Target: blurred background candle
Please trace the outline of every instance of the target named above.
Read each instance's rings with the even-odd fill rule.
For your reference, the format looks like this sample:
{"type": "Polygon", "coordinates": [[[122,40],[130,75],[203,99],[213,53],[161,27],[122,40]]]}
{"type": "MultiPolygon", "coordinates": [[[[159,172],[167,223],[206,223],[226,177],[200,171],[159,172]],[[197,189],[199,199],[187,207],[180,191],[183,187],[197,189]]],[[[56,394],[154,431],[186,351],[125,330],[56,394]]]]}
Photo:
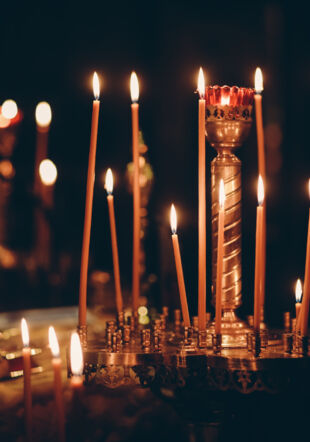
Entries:
{"type": "Polygon", "coordinates": [[[74,391],[79,391],[83,386],[83,354],[80,339],[78,334],[75,332],[71,334],[70,353],[70,363],[72,375],[71,380],[71,386],[74,391]]]}
{"type": "Polygon", "coordinates": [[[105,184],[105,188],[107,192],[107,197],[109,213],[110,225],[111,237],[111,241],[113,260],[114,275],[115,287],[116,303],[117,311],[120,312],[123,310],[123,301],[121,287],[120,275],[119,260],[118,251],[117,238],[115,218],[114,206],[113,187],[113,175],[111,169],[108,169],[106,175],[105,184]]]}
{"type": "Polygon", "coordinates": [[[301,306],[302,292],[302,284],[300,279],[297,279],[296,285],[295,288],[295,300],[296,318],[296,322],[298,319],[299,315],[301,306]]]}
{"type": "Polygon", "coordinates": [[[58,425],[58,440],[61,442],[65,442],[65,424],[64,409],[62,388],[61,371],[61,362],[59,346],[56,334],[54,329],[51,325],[49,328],[49,345],[53,356],[52,361],[53,368],[54,372],[54,392],[56,409],[58,425]]]}
{"type": "Polygon", "coordinates": [[[132,291],[132,300],[133,312],[135,315],[139,307],[140,289],[140,234],[141,230],[140,221],[140,194],[139,171],[139,106],[138,102],[139,96],[139,85],[136,73],[132,71],[130,82],[131,101],[132,101],[131,107],[132,117],[132,150],[134,170],[133,183],[133,248],[132,291]]]}
{"type": "Polygon", "coordinates": [[[202,68],[200,67],[198,79],[199,104],[198,133],[198,196],[199,200],[198,215],[198,291],[198,326],[199,330],[204,330],[206,327],[206,172],[205,167],[206,163],[205,146],[205,82],[202,68]]]}
{"type": "Polygon", "coordinates": [[[222,291],[223,269],[224,241],[224,216],[225,212],[224,208],[225,202],[225,195],[224,184],[223,179],[221,179],[219,189],[219,201],[218,224],[218,230],[217,253],[217,262],[216,285],[216,301],[215,324],[215,331],[216,335],[221,334],[222,308],[222,291]]]}
{"type": "Polygon", "coordinates": [[[23,346],[23,362],[24,384],[24,412],[26,435],[28,442],[32,441],[32,404],[31,381],[31,350],[29,344],[29,335],[28,326],[26,320],[23,318],[21,321],[21,331],[23,346]]]}
{"type": "Polygon", "coordinates": [[[254,296],[254,330],[258,332],[260,330],[261,314],[261,305],[263,298],[263,268],[264,264],[263,257],[263,223],[264,209],[263,205],[264,201],[264,188],[263,181],[261,176],[259,176],[258,183],[258,201],[256,221],[256,232],[255,255],[255,273],[254,296]]]}
{"type": "Polygon", "coordinates": [[[41,186],[41,182],[39,174],[39,167],[41,163],[44,159],[48,157],[48,141],[50,126],[52,118],[52,112],[49,103],[45,102],[39,102],[36,107],[35,114],[37,133],[35,160],[34,190],[35,194],[38,195],[40,194],[41,186]]]}

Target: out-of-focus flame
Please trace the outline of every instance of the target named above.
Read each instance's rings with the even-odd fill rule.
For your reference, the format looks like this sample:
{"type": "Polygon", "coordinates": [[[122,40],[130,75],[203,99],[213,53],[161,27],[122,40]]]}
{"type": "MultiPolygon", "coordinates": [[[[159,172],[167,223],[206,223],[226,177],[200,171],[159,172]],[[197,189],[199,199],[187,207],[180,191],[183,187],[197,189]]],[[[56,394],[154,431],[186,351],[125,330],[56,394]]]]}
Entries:
{"type": "Polygon", "coordinates": [[[133,71],[131,75],[130,82],[130,86],[131,98],[132,102],[137,102],[139,98],[139,85],[137,76],[135,72],[133,71]]]}
{"type": "Polygon", "coordinates": [[[35,117],[37,125],[43,128],[45,128],[49,126],[51,122],[52,118],[52,113],[50,105],[46,102],[44,101],[37,104],[35,112],[35,117]]]}
{"type": "Polygon", "coordinates": [[[93,79],[93,91],[95,100],[99,100],[100,95],[100,91],[99,78],[96,72],[94,72],[93,79]]]}
{"type": "Polygon", "coordinates": [[[200,98],[204,98],[205,94],[205,82],[204,75],[202,67],[201,66],[199,70],[198,81],[198,90],[200,97],[200,98]]]}
{"type": "Polygon", "coordinates": [[[54,327],[50,326],[49,329],[49,345],[51,349],[52,355],[56,358],[58,358],[60,353],[59,345],[57,337],[55,331],[54,327]]]}
{"type": "Polygon", "coordinates": [[[107,192],[109,195],[113,193],[113,177],[112,170],[109,168],[107,171],[105,179],[105,188],[107,192]]]}
{"type": "Polygon", "coordinates": [[[262,175],[259,175],[258,182],[258,188],[257,193],[258,203],[261,207],[263,205],[264,199],[264,185],[263,180],[261,176],[262,175]]]}
{"type": "Polygon", "coordinates": [[[300,279],[297,279],[296,285],[295,288],[295,295],[296,303],[300,303],[301,302],[302,294],[302,284],[300,279]]]}
{"type": "Polygon", "coordinates": [[[170,218],[170,222],[172,234],[176,234],[177,228],[177,217],[176,210],[174,204],[171,205],[170,218]]]}
{"type": "Polygon", "coordinates": [[[15,118],[18,112],[18,108],[16,102],[13,100],[9,99],[4,101],[1,107],[1,112],[4,118],[5,116],[5,118],[10,120],[14,118],[15,118]]]}
{"type": "Polygon", "coordinates": [[[39,173],[41,180],[43,184],[49,186],[53,185],[56,181],[57,177],[57,169],[55,165],[51,160],[47,159],[44,159],[40,164],[39,169],[39,173]]]}
{"type": "Polygon", "coordinates": [[[223,209],[225,201],[225,194],[224,183],[223,179],[220,180],[219,195],[219,204],[221,209],[223,209]]]}
{"type": "Polygon", "coordinates": [[[230,103],[230,97],[229,95],[227,96],[222,96],[221,99],[221,105],[229,105],[230,103]]]}
{"type": "Polygon", "coordinates": [[[25,318],[22,318],[21,323],[21,330],[22,340],[24,347],[29,347],[29,335],[28,326],[26,321],[25,318]]]}
{"type": "Polygon", "coordinates": [[[70,355],[70,361],[72,374],[75,376],[81,376],[83,373],[83,356],[82,349],[79,336],[75,331],[71,336],[70,355]]]}
{"type": "Polygon", "coordinates": [[[261,93],[263,90],[263,77],[261,69],[258,67],[257,66],[255,73],[255,89],[257,93],[261,93]]]}

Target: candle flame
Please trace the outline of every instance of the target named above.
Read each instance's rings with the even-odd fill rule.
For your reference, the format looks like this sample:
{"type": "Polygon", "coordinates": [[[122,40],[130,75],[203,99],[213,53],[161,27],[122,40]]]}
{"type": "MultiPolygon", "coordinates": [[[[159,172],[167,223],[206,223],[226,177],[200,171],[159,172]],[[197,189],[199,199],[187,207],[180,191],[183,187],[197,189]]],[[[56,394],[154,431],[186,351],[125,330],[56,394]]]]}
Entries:
{"type": "Polygon", "coordinates": [[[50,346],[53,357],[59,357],[60,352],[58,340],[56,335],[54,327],[50,326],[49,329],[49,346],[50,346]]]}
{"type": "Polygon", "coordinates": [[[223,209],[225,201],[225,194],[224,183],[223,179],[220,180],[219,195],[219,204],[221,209],[223,209]]]}
{"type": "Polygon", "coordinates": [[[171,205],[170,218],[170,222],[172,234],[176,234],[177,228],[177,217],[176,210],[174,204],[171,205]]]}
{"type": "Polygon", "coordinates": [[[94,72],[93,77],[93,91],[95,100],[99,100],[100,95],[100,91],[99,78],[96,72],[94,72]]]}
{"type": "Polygon", "coordinates": [[[71,336],[70,355],[71,370],[73,375],[76,376],[81,376],[83,372],[83,356],[82,349],[79,336],[75,331],[71,336]]]}
{"type": "Polygon", "coordinates": [[[44,101],[37,104],[35,112],[35,117],[37,125],[43,128],[45,128],[49,126],[51,122],[52,118],[52,113],[50,105],[46,102],[44,101]]]}
{"type": "Polygon", "coordinates": [[[9,99],[4,101],[1,107],[1,112],[3,116],[4,117],[9,120],[13,119],[17,114],[18,112],[18,108],[16,102],[13,100],[9,99]]]}
{"type": "Polygon", "coordinates": [[[258,189],[257,193],[258,203],[261,207],[262,206],[264,201],[264,185],[263,180],[261,176],[262,175],[259,175],[258,182],[258,189]]]}
{"type": "Polygon", "coordinates": [[[22,318],[21,323],[21,331],[22,339],[24,347],[29,347],[29,335],[28,326],[26,321],[25,318],[22,318]]]}
{"type": "Polygon", "coordinates": [[[221,99],[221,105],[229,105],[230,103],[230,97],[229,95],[227,96],[222,96],[221,99]]]}
{"type": "Polygon", "coordinates": [[[296,303],[300,303],[301,302],[302,294],[302,284],[300,279],[297,279],[295,290],[295,295],[296,303]]]}
{"type": "Polygon", "coordinates": [[[200,97],[200,98],[204,98],[205,94],[205,84],[204,73],[202,68],[201,66],[199,70],[198,81],[198,90],[200,97]]]}
{"type": "Polygon", "coordinates": [[[258,67],[257,66],[255,73],[255,89],[257,93],[261,93],[263,90],[263,77],[261,69],[258,67]]]}
{"type": "Polygon", "coordinates": [[[44,159],[40,164],[39,169],[39,173],[41,180],[43,184],[49,186],[53,185],[56,181],[58,173],[57,174],[57,169],[55,165],[51,160],[47,159],[44,159]]]}
{"type": "Polygon", "coordinates": [[[138,101],[139,97],[139,85],[137,76],[135,72],[133,71],[131,75],[130,82],[131,99],[133,103],[138,101]]]}
{"type": "Polygon", "coordinates": [[[112,170],[109,168],[107,171],[105,179],[105,188],[108,194],[111,195],[113,192],[113,177],[112,170]]]}

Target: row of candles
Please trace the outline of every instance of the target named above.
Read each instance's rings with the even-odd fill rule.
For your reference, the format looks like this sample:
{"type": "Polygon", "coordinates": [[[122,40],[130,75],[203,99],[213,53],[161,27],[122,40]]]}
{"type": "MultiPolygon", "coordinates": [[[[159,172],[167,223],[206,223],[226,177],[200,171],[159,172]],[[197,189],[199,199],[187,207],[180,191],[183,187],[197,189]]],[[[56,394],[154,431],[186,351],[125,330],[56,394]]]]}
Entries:
{"type": "MultiPolygon", "coordinates": [[[[65,419],[62,381],[61,377],[62,361],[60,355],[60,350],[58,340],[54,329],[51,325],[48,332],[49,338],[49,345],[52,355],[52,363],[54,375],[54,393],[58,426],[58,436],[57,440],[61,442],[65,442],[65,419]]],[[[32,440],[33,427],[32,408],[31,373],[31,352],[28,326],[24,317],[21,321],[21,332],[23,344],[23,360],[24,382],[24,410],[26,435],[28,442],[32,440]]],[[[83,385],[83,353],[79,337],[77,333],[71,334],[70,353],[70,360],[72,376],[70,382],[71,388],[75,391],[80,390],[83,385]]]]}

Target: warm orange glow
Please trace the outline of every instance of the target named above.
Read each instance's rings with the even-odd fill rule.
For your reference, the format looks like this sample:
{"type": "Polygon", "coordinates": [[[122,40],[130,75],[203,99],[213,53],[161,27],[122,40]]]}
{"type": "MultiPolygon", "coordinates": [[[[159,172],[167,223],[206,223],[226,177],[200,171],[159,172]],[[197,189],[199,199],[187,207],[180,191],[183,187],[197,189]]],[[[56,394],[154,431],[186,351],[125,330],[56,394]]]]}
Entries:
{"type": "Polygon", "coordinates": [[[83,356],[82,349],[79,336],[75,331],[71,336],[70,355],[70,361],[72,374],[75,376],[81,376],[83,372],[83,356]]]}
{"type": "Polygon", "coordinates": [[[310,200],[310,178],[308,181],[308,186],[309,198],[310,200]]]}
{"type": "Polygon", "coordinates": [[[21,331],[22,339],[24,347],[29,347],[29,335],[28,326],[26,321],[24,317],[21,321],[21,331]]]}
{"type": "Polygon", "coordinates": [[[301,302],[302,294],[302,284],[300,279],[297,279],[295,290],[295,295],[296,303],[300,303],[301,302]]]}
{"type": "Polygon", "coordinates": [[[99,100],[100,95],[100,91],[99,78],[96,72],[94,72],[93,79],[93,91],[95,100],[99,100]]]}
{"type": "Polygon", "coordinates": [[[224,183],[223,179],[220,180],[219,195],[219,203],[221,210],[224,206],[225,200],[225,194],[224,183]]]}
{"type": "Polygon", "coordinates": [[[112,194],[113,192],[113,177],[112,170],[109,168],[107,171],[105,181],[105,188],[108,194],[112,194]]]}
{"type": "Polygon", "coordinates": [[[258,203],[261,207],[262,206],[264,201],[264,185],[263,180],[261,176],[262,175],[259,175],[258,182],[258,189],[257,193],[258,203]]]}
{"type": "Polygon", "coordinates": [[[3,113],[0,113],[0,128],[5,128],[9,126],[10,126],[10,120],[6,118],[1,114],[3,113]]]}
{"type": "Polygon", "coordinates": [[[229,95],[227,96],[222,96],[221,99],[221,105],[229,105],[230,103],[230,97],[229,95]]]}
{"type": "Polygon", "coordinates": [[[18,112],[18,108],[16,103],[14,100],[8,99],[10,100],[5,100],[2,105],[1,108],[2,115],[7,119],[12,119],[16,116],[18,112]]]}
{"type": "Polygon", "coordinates": [[[44,159],[40,164],[39,169],[39,173],[41,180],[43,184],[48,186],[52,185],[56,182],[57,176],[57,169],[55,165],[51,160],[47,159],[44,159]]]}
{"type": "Polygon", "coordinates": [[[57,358],[59,355],[60,351],[57,337],[55,332],[54,327],[50,326],[49,329],[49,346],[50,346],[53,357],[57,358]]]}
{"type": "Polygon", "coordinates": [[[257,66],[255,73],[255,89],[257,93],[261,93],[263,90],[263,77],[261,69],[258,67],[257,66]]]}
{"type": "Polygon", "coordinates": [[[198,81],[198,90],[200,97],[200,98],[204,98],[205,94],[205,83],[204,74],[202,69],[201,66],[199,70],[198,81]]]}
{"type": "Polygon", "coordinates": [[[131,75],[130,82],[130,86],[131,98],[132,102],[137,102],[139,98],[139,85],[137,76],[135,72],[133,71],[131,75]]]}
{"type": "Polygon", "coordinates": [[[37,125],[44,128],[49,126],[51,122],[52,118],[52,113],[50,105],[46,102],[44,101],[37,104],[35,112],[35,117],[37,125]]]}
{"type": "Polygon", "coordinates": [[[170,222],[172,234],[176,234],[177,228],[177,217],[176,210],[174,204],[171,205],[170,218],[170,222]]]}

